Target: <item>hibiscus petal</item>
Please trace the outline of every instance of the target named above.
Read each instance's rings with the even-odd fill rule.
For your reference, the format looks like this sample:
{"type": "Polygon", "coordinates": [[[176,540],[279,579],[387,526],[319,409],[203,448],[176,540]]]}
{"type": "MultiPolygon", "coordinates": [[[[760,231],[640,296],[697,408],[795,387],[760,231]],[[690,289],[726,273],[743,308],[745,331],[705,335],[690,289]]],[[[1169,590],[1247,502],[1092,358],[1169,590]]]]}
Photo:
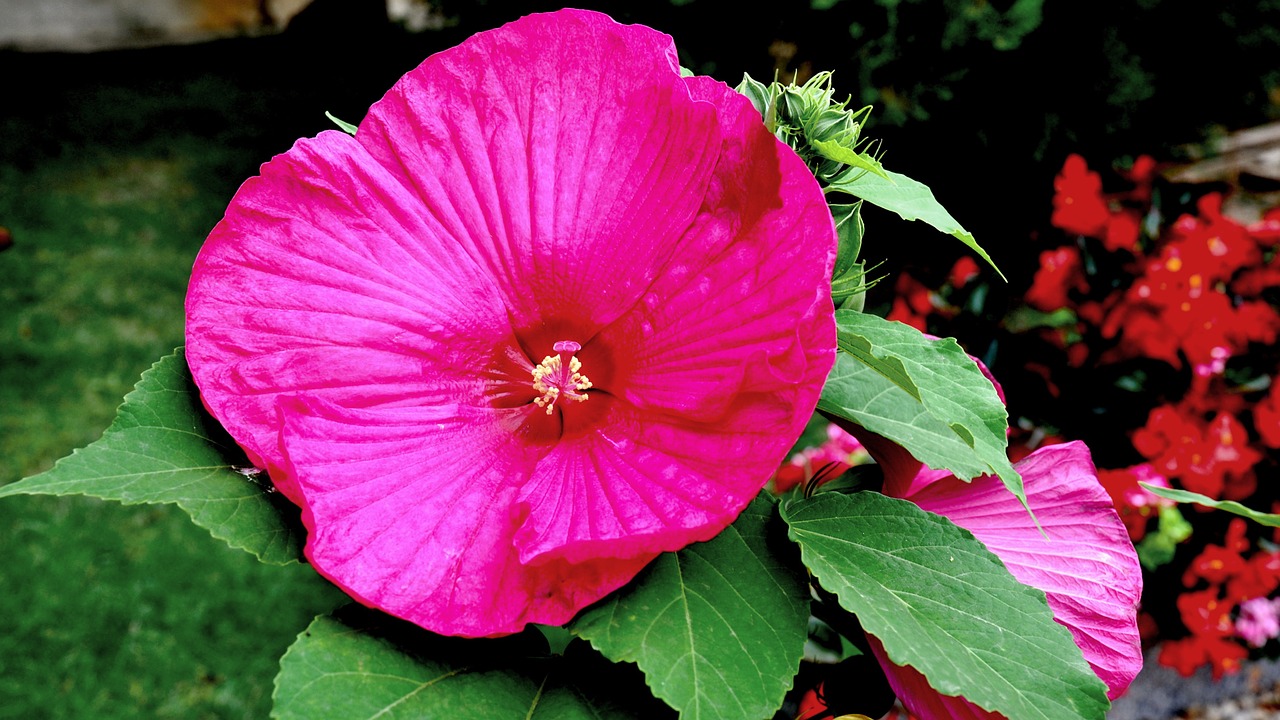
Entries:
{"type": "Polygon", "coordinates": [[[898,666],[890,662],[881,642],[873,636],[867,636],[870,648],[880,664],[893,691],[917,720],[1000,720],[1004,715],[983,710],[962,697],[942,695],[930,685],[925,677],[911,666],[898,666]]]}
{"type": "MultiPolygon", "coordinates": [[[[304,140],[263,166],[261,175],[245,182],[196,260],[187,301],[187,358],[205,403],[256,462],[273,469],[281,465],[275,407],[278,396],[303,392],[352,406],[435,397],[446,403],[480,395],[495,379],[528,372],[505,354],[517,344],[493,283],[432,221],[421,204],[411,200],[401,181],[378,166],[351,137],[330,131],[304,140]]],[[[292,497],[295,493],[286,479],[279,487],[292,497]]]]}
{"type": "MultiPolygon", "coordinates": [[[[816,391],[834,363],[835,338],[828,284],[835,256],[834,223],[812,176],[800,158],[766,131],[749,101],[716,81],[686,77],[693,96],[718,108],[725,146],[697,223],[684,235],[672,260],[645,293],[638,308],[601,333],[602,342],[629,349],[622,396],[639,407],[676,413],[703,422],[714,421],[728,409],[739,392],[765,391],[783,396],[798,390],[791,400],[798,409],[816,404],[816,391]],[[792,198],[791,203],[778,203],[778,197],[792,198]]],[[[805,419],[798,413],[799,424],[778,433],[797,434],[805,419]]]]}
{"type": "Polygon", "coordinates": [[[349,409],[321,401],[285,401],[283,443],[291,464],[288,469],[305,500],[304,520],[309,531],[305,554],[317,570],[359,600],[441,634],[475,636],[514,633],[530,622],[563,625],[581,608],[624,584],[653,558],[655,554],[600,557],[576,564],[558,560],[532,566],[521,564],[511,551],[514,535],[523,522],[524,508],[514,501],[522,478],[543,450],[518,442],[510,429],[528,415],[525,410],[445,410],[435,407],[349,409]]]}
{"type": "Polygon", "coordinates": [[[1112,700],[1123,692],[1143,665],[1135,612],[1141,595],[1142,575],[1126,530],[1099,481],[1087,448],[1080,441],[1040,448],[1015,466],[1023,477],[1028,503],[1049,538],[1035,528],[1026,512],[997,478],[983,477],[966,484],[950,476],[938,478],[905,498],[968,529],[1002,560],[1019,582],[1044,590],[1056,620],[1068,628],[1096,674],[1105,682],[1112,700]]]}
{"type": "Polygon", "coordinates": [[[385,166],[398,168],[439,220],[496,279],[531,358],[548,353],[562,322],[580,330],[575,340],[585,345],[593,333],[635,303],[676,249],[671,241],[693,222],[722,144],[714,106],[693,102],[680,79],[671,37],[640,26],[624,26],[599,13],[572,10],[548,15],[532,15],[499,30],[479,34],[446,53],[434,55],[404,77],[369,113],[356,136],[385,166]]]}
{"type": "Polygon", "coordinates": [[[735,400],[734,411],[715,425],[700,425],[675,417],[643,412],[624,402],[613,402],[598,431],[565,437],[540,461],[519,496],[530,508],[525,524],[515,539],[524,563],[554,557],[575,561],[595,555],[626,555],[676,550],[692,542],[708,540],[733,521],[758,492],[767,476],[761,475],[761,457],[779,457],[789,449],[789,438],[780,435],[775,428],[790,422],[795,409],[765,395],[741,395],[735,400]]]}

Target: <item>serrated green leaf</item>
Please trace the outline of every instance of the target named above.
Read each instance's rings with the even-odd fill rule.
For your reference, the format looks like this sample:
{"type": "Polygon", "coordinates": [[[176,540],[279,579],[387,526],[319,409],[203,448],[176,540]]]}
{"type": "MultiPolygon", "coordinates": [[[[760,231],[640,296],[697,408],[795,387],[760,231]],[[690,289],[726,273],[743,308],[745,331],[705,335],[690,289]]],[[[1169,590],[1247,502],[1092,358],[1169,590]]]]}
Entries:
{"type": "Polygon", "coordinates": [[[281,720],[349,720],[438,718],[452,720],[603,720],[607,718],[645,718],[664,711],[650,696],[646,702],[637,672],[626,678],[627,668],[613,667],[588,649],[553,658],[536,630],[497,640],[468,640],[440,637],[367,609],[353,606],[316,618],[283,656],[276,684],[272,717],[281,720]]]}
{"type": "MultiPolygon", "coordinates": [[[[875,371],[905,392],[918,402],[923,402],[919,388],[915,384],[902,359],[892,354],[876,354],[877,350],[866,336],[856,332],[839,332],[837,341],[839,349],[875,371]]],[[[875,317],[863,314],[859,317],[875,317]]]]}
{"type": "Polygon", "coordinates": [[[941,694],[962,696],[981,707],[1019,720],[1073,720],[1103,718],[1109,705],[1104,684],[1094,675],[1066,628],[1055,622],[1042,592],[1017,582],[999,559],[969,533],[940,516],[925,512],[911,502],[868,492],[852,494],[828,493],[783,502],[782,514],[806,564],[822,586],[837,596],[842,607],[856,614],[863,628],[881,642],[894,664],[914,666],[941,694]]]}
{"type": "Polygon", "coordinates": [[[808,599],[804,574],[794,547],[781,536],[773,503],[763,497],[755,499],[732,526],[710,541],[660,556],[629,585],[584,611],[569,628],[614,661],[636,662],[646,675],[651,692],[679,711],[683,720],[746,720],[771,717],[782,703],[798,669],[807,635],[808,599]]]}
{"type": "Polygon", "coordinates": [[[85,495],[126,504],[173,503],[188,513],[195,523],[230,545],[247,551],[267,563],[283,565],[301,560],[304,535],[297,508],[275,491],[264,475],[254,475],[245,454],[204,409],[189,374],[181,348],[156,363],[125,398],[114,421],[99,440],[59,461],[49,471],[0,488],[0,498],[15,495],[85,495]]]}
{"type": "Polygon", "coordinates": [[[1019,499],[1025,499],[1021,479],[1007,458],[1007,412],[993,386],[953,338],[931,340],[916,329],[872,315],[842,310],[836,312],[839,351],[836,364],[827,380],[817,408],[826,414],[845,418],[900,445],[932,469],[947,469],[965,481],[981,475],[997,475],[1019,499]]]}
{"type": "Polygon", "coordinates": [[[976,241],[941,205],[926,185],[898,173],[886,172],[885,177],[872,173],[854,169],[843,174],[828,186],[828,191],[840,191],[862,199],[872,204],[894,212],[906,220],[920,220],[940,231],[955,237],[973,250],[1005,279],[1003,274],[985,251],[976,241]]]}
{"type": "Polygon", "coordinates": [[[1254,510],[1235,501],[1220,501],[1198,493],[1172,488],[1160,487],[1145,483],[1138,483],[1145,489],[1158,496],[1181,503],[1195,503],[1203,506],[1228,512],[1247,518],[1267,527],[1280,527],[1280,514],[1269,514],[1254,510]]]}

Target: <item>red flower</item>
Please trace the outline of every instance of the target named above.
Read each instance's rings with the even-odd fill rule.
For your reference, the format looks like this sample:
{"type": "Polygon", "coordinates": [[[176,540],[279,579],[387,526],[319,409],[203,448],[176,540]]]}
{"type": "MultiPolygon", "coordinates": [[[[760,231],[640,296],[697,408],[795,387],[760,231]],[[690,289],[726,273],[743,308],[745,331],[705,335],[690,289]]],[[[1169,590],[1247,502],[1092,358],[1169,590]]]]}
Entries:
{"type": "Polygon", "coordinates": [[[1267,211],[1259,222],[1249,225],[1246,230],[1263,248],[1269,248],[1280,240],[1280,206],[1267,211]]]}
{"type": "Polygon", "coordinates": [[[1269,303],[1262,301],[1244,301],[1227,317],[1228,331],[1238,347],[1243,348],[1248,341],[1266,345],[1271,345],[1275,343],[1280,332],[1280,315],[1269,303]]]}
{"type": "Polygon", "coordinates": [[[1226,597],[1236,603],[1251,598],[1268,596],[1280,586],[1280,552],[1257,552],[1247,560],[1239,573],[1227,582],[1226,597]]]}
{"type": "Polygon", "coordinates": [[[1205,441],[1201,446],[1191,448],[1190,465],[1180,479],[1186,489],[1216,498],[1221,497],[1232,500],[1239,500],[1251,495],[1256,488],[1256,482],[1252,468],[1263,458],[1262,454],[1247,444],[1247,435],[1242,425],[1229,413],[1219,413],[1207,427],[1205,433],[1205,441]]]}
{"type": "Polygon", "coordinates": [[[1149,205],[1151,198],[1151,190],[1157,171],[1157,163],[1151,156],[1145,154],[1138,157],[1128,171],[1121,171],[1120,174],[1135,185],[1134,189],[1127,194],[1131,201],[1149,205]]]}
{"type": "Polygon", "coordinates": [[[1066,160],[1061,172],[1054,180],[1055,194],[1053,200],[1054,210],[1050,220],[1053,225],[1069,233],[1099,238],[1105,231],[1111,213],[1101,192],[1101,181],[1097,173],[1089,171],[1085,161],[1080,155],[1072,154],[1066,160]]]}
{"type": "Polygon", "coordinates": [[[1183,216],[1173,226],[1169,247],[1178,247],[1184,259],[1196,272],[1205,274],[1210,280],[1228,280],[1238,269],[1258,264],[1261,260],[1261,254],[1256,242],[1252,240],[1244,227],[1221,214],[1222,195],[1211,193],[1201,198],[1198,203],[1199,217],[1183,216]]]}
{"type": "Polygon", "coordinates": [[[1269,394],[1253,408],[1253,420],[1255,429],[1258,433],[1263,444],[1270,448],[1280,449],[1280,383],[1273,380],[1269,394]]]}
{"type": "Polygon", "coordinates": [[[1195,635],[1223,637],[1234,633],[1234,626],[1230,616],[1233,604],[1221,601],[1218,587],[1211,587],[1205,590],[1194,592],[1185,592],[1178,597],[1177,604],[1183,623],[1195,635]]]}
{"type": "Polygon", "coordinates": [[[1127,304],[1120,304],[1115,309],[1100,329],[1104,338],[1112,338],[1121,333],[1120,342],[1115,351],[1107,356],[1118,355],[1121,359],[1131,357],[1145,357],[1162,360],[1175,367],[1182,367],[1182,361],[1178,351],[1178,338],[1170,332],[1155,312],[1144,306],[1127,304]]]}
{"type": "Polygon", "coordinates": [[[1182,581],[1185,587],[1193,587],[1200,578],[1214,585],[1221,584],[1234,575],[1243,571],[1246,564],[1240,553],[1217,545],[1208,545],[1192,562],[1183,575],[1182,581]]]}
{"type": "Polygon", "coordinates": [[[927,319],[929,315],[944,308],[945,304],[935,292],[910,275],[903,273],[896,278],[893,305],[886,319],[902,322],[922,331],[926,331],[927,319]]]}
{"type": "Polygon", "coordinates": [[[1069,305],[1068,293],[1073,289],[1081,292],[1088,291],[1079,251],[1073,246],[1064,246],[1059,248],[1042,251],[1039,258],[1040,266],[1034,276],[1032,285],[1025,297],[1028,304],[1038,309],[1049,312],[1069,305]]]}
{"type": "Polygon", "coordinates": [[[1133,542],[1139,542],[1145,535],[1147,522],[1153,516],[1156,509],[1162,506],[1171,506],[1173,502],[1161,498],[1142,487],[1139,482],[1147,483],[1162,487],[1169,487],[1167,479],[1156,472],[1148,462],[1123,469],[1098,469],[1098,479],[1111,498],[1133,542]]]}
{"type": "Polygon", "coordinates": [[[1154,409],[1149,413],[1146,425],[1136,431],[1132,439],[1135,449],[1150,461],[1156,471],[1165,475],[1179,475],[1188,464],[1189,448],[1203,442],[1203,436],[1195,423],[1187,420],[1174,406],[1166,405],[1154,409]]]}
{"type": "Polygon", "coordinates": [[[1138,240],[1140,235],[1141,219],[1137,212],[1132,210],[1123,210],[1111,216],[1102,238],[1104,246],[1110,251],[1125,250],[1136,253],[1138,240]]]}
{"type": "Polygon", "coordinates": [[[1280,286],[1280,255],[1276,255],[1268,265],[1261,265],[1244,269],[1231,283],[1231,291],[1239,295],[1249,297],[1256,297],[1269,288],[1280,286]]]}
{"type": "Polygon", "coordinates": [[[970,256],[964,255],[959,258],[954,264],[949,275],[949,281],[952,286],[957,289],[962,288],[979,275],[979,267],[976,261],[970,256]]]}
{"type": "Polygon", "coordinates": [[[1184,677],[1190,677],[1199,666],[1211,663],[1213,679],[1218,680],[1225,674],[1232,674],[1239,670],[1241,663],[1248,655],[1247,649],[1235,642],[1218,637],[1194,635],[1180,640],[1166,641],[1161,648],[1158,659],[1161,664],[1175,669],[1184,677]]]}

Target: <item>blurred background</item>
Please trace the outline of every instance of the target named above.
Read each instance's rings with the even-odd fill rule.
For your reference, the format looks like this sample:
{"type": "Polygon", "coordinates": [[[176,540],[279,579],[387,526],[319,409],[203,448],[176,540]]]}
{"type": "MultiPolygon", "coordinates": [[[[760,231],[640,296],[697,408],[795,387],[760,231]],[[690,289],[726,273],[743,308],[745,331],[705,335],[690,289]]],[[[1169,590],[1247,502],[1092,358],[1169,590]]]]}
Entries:
{"type": "MultiPolygon", "coordinates": [[[[295,140],[333,127],[324,112],[355,124],[394,81],[428,55],[531,11],[558,9],[544,2],[460,0],[5,0],[0,5],[0,485],[46,469],[58,458],[98,437],[141,372],[182,342],[182,304],[191,261],[240,183],[295,140]]],[[[883,139],[884,165],[922,181],[992,255],[1010,280],[991,293],[1021,296],[1039,262],[1035,238],[1048,222],[1054,175],[1073,151],[1101,168],[1148,153],[1162,163],[1191,162],[1227,134],[1280,119],[1280,1],[1188,4],[1171,0],[821,0],[773,4],[766,13],[747,13],[741,3],[707,0],[577,3],[672,34],[684,66],[734,85],[745,72],[761,80],[833,70],[837,94],[875,107],[868,135],[883,139]]],[[[169,506],[126,507],[87,499],[30,497],[0,500],[0,718],[83,717],[265,718],[278,658],[311,618],[343,600],[305,567],[274,568],[221,544],[169,506]]],[[[864,256],[891,277],[908,257],[919,275],[945,274],[963,249],[952,239],[867,209],[864,256]]],[[[1211,186],[1280,183],[1228,164],[1197,179],[1211,186]]],[[[892,281],[873,287],[870,307],[888,308],[892,281]]]]}

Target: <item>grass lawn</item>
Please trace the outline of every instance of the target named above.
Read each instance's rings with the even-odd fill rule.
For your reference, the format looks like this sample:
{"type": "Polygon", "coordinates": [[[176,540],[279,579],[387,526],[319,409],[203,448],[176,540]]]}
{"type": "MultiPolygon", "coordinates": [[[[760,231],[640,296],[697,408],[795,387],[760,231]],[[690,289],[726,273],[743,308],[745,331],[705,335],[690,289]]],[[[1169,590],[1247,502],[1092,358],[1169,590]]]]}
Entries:
{"type": "MultiPolygon", "coordinates": [[[[0,57],[0,66],[50,64],[82,78],[46,91],[17,87],[23,104],[0,112],[0,223],[11,230],[15,246],[0,254],[0,485],[49,468],[56,459],[97,438],[143,370],[182,342],[184,294],[192,259],[238,185],[268,157],[238,112],[261,119],[263,108],[252,92],[214,74],[196,72],[189,81],[160,80],[145,71],[150,56],[130,54],[123,57],[37,58],[0,57]],[[129,74],[112,81],[109,66],[122,63],[129,74]]],[[[342,603],[344,597],[305,566],[269,567],[211,537],[174,506],[127,506],[85,498],[15,497],[0,501],[0,683],[0,718],[259,718],[267,716],[278,658],[313,616],[342,603]]]]}

